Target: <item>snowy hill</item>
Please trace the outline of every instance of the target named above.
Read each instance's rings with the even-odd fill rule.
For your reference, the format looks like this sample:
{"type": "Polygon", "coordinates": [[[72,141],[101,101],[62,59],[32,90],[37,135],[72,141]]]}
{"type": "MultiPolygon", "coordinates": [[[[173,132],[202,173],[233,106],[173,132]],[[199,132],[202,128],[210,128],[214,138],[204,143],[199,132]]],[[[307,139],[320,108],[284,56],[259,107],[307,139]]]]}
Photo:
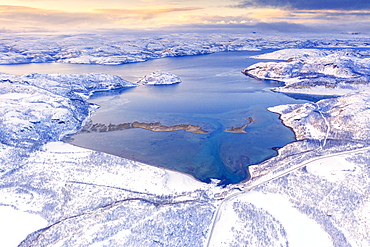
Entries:
{"type": "Polygon", "coordinates": [[[296,140],[313,139],[321,140],[330,139],[346,140],[353,141],[368,142],[370,139],[370,91],[365,91],[360,93],[351,94],[337,98],[322,100],[316,103],[308,103],[301,105],[286,105],[276,106],[268,109],[271,111],[281,114],[281,118],[284,124],[295,130],[296,140]]]}
{"type": "Polygon", "coordinates": [[[173,33],[172,34],[124,35],[109,34],[47,35],[43,34],[33,35],[2,34],[0,41],[0,64],[44,63],[51,62],[82,64],[93,64],[116,65],[137,62],[141,62],[156,58],[207,54],[225,51],[252,51],[266,49],[273,49],[327,47],[369,47],[369,38],[365,36],[354,37],[350,35],[337,37],[318,37],[298,36],[294,38],[283,35],[271,35],[260,33],[234,34],[204,33],[183,33],[179,34],[173,33]]]}
{"type": "Polygon", "coordinates": [[[260,79],[276,80],[285,82],[285,87],[274,88],[275,91],[290,93],[318,94],[323,95],[343,95],[355,91],[369,90],[370,70],[370,58],[364,55],[367,51],[348,50],[350,49],[342,50],[289,49],[261,55],[254,58],[287,60],[283,62],[267,62],[257,63],[241,71],[249,76],[260,79]]]}
{"type": "Polygon", "coordinates": [[[85,101],[93,92],[125,87],[131,87],[135,85],[115,76],[100,74],[75,75],[59,74],[44,75],[40,74],[31,74],[20,76],[5,74],[0,74],[0,137],[1,143],[8,145],[26,148],[34,148],[51,141],[59,140],[67,134],[75,132],[79,129],[95,107],[85,101]]]}

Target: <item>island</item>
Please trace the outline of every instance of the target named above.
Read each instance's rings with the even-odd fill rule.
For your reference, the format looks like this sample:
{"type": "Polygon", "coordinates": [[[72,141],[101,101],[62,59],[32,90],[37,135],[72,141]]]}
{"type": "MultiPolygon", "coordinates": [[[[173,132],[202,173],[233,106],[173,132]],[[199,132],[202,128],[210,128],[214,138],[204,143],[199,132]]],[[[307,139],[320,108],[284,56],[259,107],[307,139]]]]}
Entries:
{"type": "Polygon", "coordinates": [[[101,123],[89,123],[84,126],[81,130],[81,132],[88,132],[86,133],[95,132],[108,132],[127,129],[139,128],[148,130],[156,132],[167,132],[183,130],[193,133],[202,134],[208,133],[208,131],[203,130],[201,126],[199,126],[188,124],[180,124],[171,126],[167,126],[160,123],[161,122],[148,123],[135,121],[131,123],[113,124],[106,125],[101,123]]]}
{"type": "Polygon", "coordinates": [[[181,83],[182,81],[179,77],[171,73],[165,72],[155,71],[157,72],[153,72],[148,75],[146,75],[137,82],[138,85],[169,85],[181,83]]]}
{"type": "Polygon", "coordinates": [[[238,127],[234,126],[229,129],[225,130],[225,132],[234,133],[248,133],[245,130],[245,128],[249,126],[254,120],[252,117],[250,117],[246,119],[249,121],[249,122],[244,125],[240,127],[238,127]]]}

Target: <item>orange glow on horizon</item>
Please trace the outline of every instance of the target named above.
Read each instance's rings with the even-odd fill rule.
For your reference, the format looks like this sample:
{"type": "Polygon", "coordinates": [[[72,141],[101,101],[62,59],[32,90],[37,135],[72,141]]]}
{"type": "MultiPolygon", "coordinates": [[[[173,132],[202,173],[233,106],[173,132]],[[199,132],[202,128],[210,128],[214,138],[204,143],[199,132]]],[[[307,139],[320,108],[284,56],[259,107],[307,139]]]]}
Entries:
{"type": "Polygon", "coordinates": [[[237,8],[232,6],[236,0],[226,0],[222,3],[218,3],[201,0],[176,1],[162,0],[107,0],[103,2],[83,0],[72,0],[56,1],[35,0],[31,1],[21,0],[5,0],[6,5],[0,5],[0,28],[19,30],[28,29],[56,31],[68,30],[72,27],[78,29],[117,28],[153,28],[171,25],[208,24],[218,24],[223,25],[265,22],[269,23],[280,22],[303,24],[339,23],[356,22],[370,22],[370,11],[318,10],[291,10],[272,8],[237,8]]]}

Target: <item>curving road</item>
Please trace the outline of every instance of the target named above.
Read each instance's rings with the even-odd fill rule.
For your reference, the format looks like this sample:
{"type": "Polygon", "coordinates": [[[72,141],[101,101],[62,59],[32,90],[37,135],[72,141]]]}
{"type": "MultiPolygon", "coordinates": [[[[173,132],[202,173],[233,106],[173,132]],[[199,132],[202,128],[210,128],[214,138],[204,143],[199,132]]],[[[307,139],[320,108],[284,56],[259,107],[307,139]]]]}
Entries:
{"type": "Polygon", "coordinates": [[[330,154],[314,158],[304,162],[297,166],[288,169],[283,172],[275,174],[274,176],[262,181],[257,181],[257,183],[250,186],[236,193],[230,195],[223,199],[219,206],[218,207],[213,218],[212,224],[206,242],[206,247],[210,247],[211,245],[213,234],[217,223],[220,219],[222,214],[222,210],[227,202],[241,194],[247,193],[253,189],[259,186],[268,182],[284,176],[294,171],[304,167],[310,164],[311,163],[327,158],[334,157],[351,154],[367,151],[370,151],[370,145],[369,147],[365,147],[353,150],[341,152],[340,153],[330,154]]]}

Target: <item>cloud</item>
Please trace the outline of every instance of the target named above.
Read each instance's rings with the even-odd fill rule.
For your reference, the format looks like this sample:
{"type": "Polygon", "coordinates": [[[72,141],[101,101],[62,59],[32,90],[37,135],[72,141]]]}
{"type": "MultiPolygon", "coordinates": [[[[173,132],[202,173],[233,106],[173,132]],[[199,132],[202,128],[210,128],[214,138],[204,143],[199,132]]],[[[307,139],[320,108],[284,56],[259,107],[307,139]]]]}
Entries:
{"type": "Polygon", "coordinates": [[[151,19],[156,17],[162,14],[165,14],[175,12],[184,12],[198,10],[202,9],[203,8],[193,7],[180,7],[178,8],[163,8],[143,9],[97,9],[93,10],[94,12],[99,13],[113,15],[121,15],[119,16],[128,15],[135,15],[139,17],[140,19],[145,20],[151,19]]]}
{"type": "Polygon", "coordinates": [[[12,31],[6,28],[0,28],[0,33],[12,33],[12,31]]]}
{"type": "Polygon", "coordinates": [[[364,23],[370,21],[370,3],[361,5],[362,9],[347,10],[350,8],[355,8],[358,1],[356,0],[350,0],[354,3],[344,10],[340,9],[347,0],[336,0],[333,4],[329,4],[332,0],[312,0],[287,0],[244,0],[239,7],[247,8],[249,12],[248,16],[256,22],[287,22],[291,23],[320,24],[345,24],[364,23]],[[367,4],[369,10],[365,9],[367,4]]]}
{"type": "MultiPolygon", "coordinates": [[[[100,29],[132,29],[145,28],[146,30],[156,28],[173,28],[179,32],[188,25],[201,28],[208,31],[222,30],[228,32],[231,30],[236,30],[240,31],[246,29],[286,32],[312,32],[311,25],[336,25],[334,31],[343,28],[350,30],[361,27],[362,31],[366,29],[366,24],[370,23],[370,10],[353,10],[349,11],[341,10],[323,10],[297,9],[293,10],[283,9],[255,9],[251,8],[247,10],[233,9],[233,11],[217,12],[207,11],[207,8],[193,7],[165,7],[162,5],[154,7],[127,9],[94,9],[87,12],[70,12],[18,6],[0,5],[0,33],[15,31],[28,31],[32,32],[55,31],[88,31],[100,29]]],[[[273,0],[244,0],[243,3],[247,2],[260,3],[263,1],[270,4],[274,2],[273,0]]],[[[286,4],[289,0],[282,0],[278,2],[286,4]]]]}
{"type": "Polygon", "coordinates": [[[254,28],[255,28],[259,30],[264,30],[269,31],[267,30],[272,30],[280,32],[284,32],[288,33],[295,32],[312,32],[316,31],[312,28],[302,24],[291,23],[285,22],[279,22],[267,23],[261,22],[254,25],[253,24],[254,28]]]}
{"type": "Polygon", "coordinates": [[[240,24],[252,22],[254,19],[249,17],[248,15],[229,16],[211,15],[190,15],[186,17],[187,19],[187,24],[193,23],[208,24],[240,24]]]}
{"type": "Polygon", "coordinates": [[[352,26],[354,27],[361,23],[370,23],[370,11],[351,11],[329,10],[324,10],[308,11],[302,10],[300,11],[292,11],[288,14],[283,17],[284,21],[292,22],[309,23],[337,25],[337,24],[349,27],[352,26]]]}
{"type": "Polygon", "coordinates": [[[102,18],[99,15],[87,13],[78,13],[48,10],[35,8],[26,7],[18,6],[12,6],[0,5],[0,22],[15,22],[13,24],[28,23],[28,25],[39,24],[46,26],[51,25],[68,25],[76,23],[82,23],[88,21],[98,21],[102,18]]]}
{"type": "Polygon", "coordinates": [[[313,12],[307,11],[305,12],[300,12],[292,13],[292,15],[298,15],[296,16],[302,15],[311,16],[312,19],[314,19],[318,20],[322,22],[340,23],[345,24],[354,23],[369,22],[370,20],[370,11],[360,11],[362,12],[356,11],[317,11],[313,12]]]}
{"type": "Polygon", "coordinates": [[[284,9],[309,10],[370,10],[370,1],[366,0],[244,0],[239,2],[236,6],[241,8],[250,7],[270,7],[284,9]]]}
{"type": "Polygon", "coordinates": [[[47,30],[53,30],[58,31],[72,29],[86,29],[107,28],[112,27],[121,28],[130,27],[128,28],[142,27],[159,26],[163,24],[170,24],[172,20],[178,18],[178,13],[185,12],[189,12],[201,9],[196,7],[180,7],[168,8],[164,7],[135,9],[97,9],[87,12],[70,12],[18,6],[0,5],[0,28],[4,27],[15,30],[30,30],[41,27],[47,30]]]}
{"type": "Polygon", "coordinates": [[[306,25],[283,22],[273,22],[269,23],[261,22],[255,23],[228,23],[222,24],[210,23],[202,24],[198,23],[174,26],[170,26],[160,29],[166,32],[183,33],[182,32],[186,33],[190,32],[201,33],[232,33],[245,34],[251,32],[269,33],[273,32],[284,33],[314,33],[319,30],[315,27],[311,27],[306,25]]]}

